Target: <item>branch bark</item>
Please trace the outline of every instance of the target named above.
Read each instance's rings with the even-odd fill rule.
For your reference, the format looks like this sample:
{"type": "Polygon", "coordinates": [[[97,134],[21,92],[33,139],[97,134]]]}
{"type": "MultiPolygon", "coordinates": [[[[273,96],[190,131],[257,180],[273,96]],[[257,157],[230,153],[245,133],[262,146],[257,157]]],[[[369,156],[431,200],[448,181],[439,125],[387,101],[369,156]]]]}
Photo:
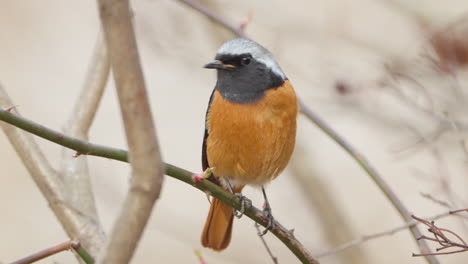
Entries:
{"type": "MultiPolygon", "coordinates": [[[[78,98],[67,122],[64,129],[65,134],[84,140],[88,141],[88,133],[100,103],[108,78],[110,71],[110,65],[104,41],[102,32],[99,32],[92,57],[80,96],[78,98]]],[[[68,190],[69,198],[70,202],[74,205],[84,214],[93,219],[96,224],[100,225],[95,203],[90,177],[87,158],[77,159],[73,157],[74,155],[70,149],[64,148],[62,152],[62,157],[60,171],[60,175],[63,180],[65,186],[68,190]]]]}
{"type": "Polygon", "coordinates": [[[107,46],[113,71],[129,148],[129,155],[132,171],[132,176],[128,193],[122,210],[113,229],[109,242],[99,259],[97,263],[122,264],[129,262],[133,255],[156,200],[159,196],[163,180],[164,170],[160,155],[156,133],[148,100],[134,32],[131,17],[130,5],[128,0],[98,0],[98,6],[107,46]]]}

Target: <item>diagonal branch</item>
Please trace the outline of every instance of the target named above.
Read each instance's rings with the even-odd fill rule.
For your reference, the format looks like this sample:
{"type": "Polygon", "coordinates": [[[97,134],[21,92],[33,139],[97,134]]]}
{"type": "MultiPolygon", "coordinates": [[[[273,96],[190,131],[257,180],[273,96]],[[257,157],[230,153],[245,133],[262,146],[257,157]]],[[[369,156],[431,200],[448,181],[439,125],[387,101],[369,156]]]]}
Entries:
{"type": "MultiPolygon", "coordinates": [[[[51,166],[31,134],[22,131],[17,128],[0,122],[0,126],[8,138],[10,142],[42,193],[47,200],[52,210],[60,222],[70,238],[75,239],[82,242],[85,247],[94,255],[98,253],[105,239],[104,235],[101,229],[96,225],[86,216],[82,214],[69,203],[67,194],[63,182],[56,172],[51,166]]],[[[5,90],[0,84],[0,106],[9,106],[13,105],[5,90]]],[[[6,113],[13,116],[18,116],[12,112],[18,112],[11,108],[11,112],[0,110],[1,113],[6,113]]]]}
{"type": "MultiPolygon", "coordinates": [[[[84,140],[88,140],[88,132],[93,121],[99,105],[107,82],[110,71],[110,65],[104,41],[102,32],[99,32],[92,57],[83,87],[64,129],[65,134],[84,140]]],[[[60,175],[64,183],[68,190],[70,203],[76,207],[85,215],[89,216],[97,225],[100,222],[98,217],[90,180],[87,158],[75,159],[71,149],[63,149],[60,171],[60,175]]]]}
{"type": "MultiPolygon", "coordinates": [[[[337,133],[324,121],[312,111],[301,101],[300,102],[301,112],[312,122],[331,138],[347,152],[361,167],[374,182],[395,208],[406,223],[412,221],[411,215],[408,210],[379,173],[367,160],[367,159],[343,138],[337,133]]],[[[421,235],[419,228],[415,225],[410,227],[411,233],[417,242],[419,247],[422,252],[429,252],[430,250],[426,242],[418,239],[421,235]]],[[[440,262],[435,257],[431,256],[425,256],[428,263],[436,264],[440,262]]]]}
{"type": "MultiPolygon", "coordinates": [[[[98,156],[121,161],[128,162],[128,153],[124,150],[99,145],[72,138],[61,133],[50,129],[0,108],[0,120],[4,121],[19,128],[60,145],[74,150],[78,152],[94,156],[98,156]]],[[[208,181],[195,182],[192,177],[193,173],[167,163],[165,165],[165,173],[170,176],[191,185],[205,193],[208,192],[214,197],[229,205],[235,209],[240,210],[241,206],[239,199],[218,186],[208,181]]],[[[285,228],[275,220],[271,232],[287,246],[296,257],[304,263],[318,264],[319,262],[311,256],[311,255],[295,237],[292,232],[285,228]]],[[[266,227],[268,224],[268,220],[260,209],[253,206],[245,210],[245,214],[250,218],[261,225],[266,227]]]]}
{"type": "Polygon", "coordinates": [[[121,264],[129,263],[134,253],[151,213],[154,204],[160,193],[164,174],[164,168],[162,163],[155,129],[148,99],[133,28],[129,0],[98,0],[98,6],[107,46],[114,75],[119,102],[129,148],[129,158],[132,170],[132,176],[128,193],[121,212],[115,224],[108,244],[98,259],[98,263],[121,264]]]}
{"type": "Polygon", "coordinates": [[[70,240],[48,248],[35,253],[28,256],[15,261],[9,264],[29,264],[48,257],[67,250],[74,250],[86,264],[91,264],[95,262],[85,249],[81,246],[79,242],[70,240]]]}
{"type": "Polygon", "coordinates": [[[198,0],[178,0],[182,3],[205,15],[206,16],[212,21],[222,25],[223,26],[228,29],[234,34],[240,37],[246,37],[246,35],[243,29],[243,25],[235,26],[226,21],[223,17],[216,13],[210,10],[201,4],[196,1],[198,0]]]}
{"type": "MultiPolygon", "coordinates": [[[[400,226],[392,228],[391,229],[372,234],[363,236],[350,241],[339,246],[335,248],[316,254],[315,257],[320,258],[332,255],[342,251],[361,244],[368,241],[382,237],[392,235],[396,233],[407,229],[418,224],[419,223],[413,220],[412,221],[400,226]]],[[[426,218],[431,220],[435,220],[454,214],[450,211],[442,213],[426,218]]]]}

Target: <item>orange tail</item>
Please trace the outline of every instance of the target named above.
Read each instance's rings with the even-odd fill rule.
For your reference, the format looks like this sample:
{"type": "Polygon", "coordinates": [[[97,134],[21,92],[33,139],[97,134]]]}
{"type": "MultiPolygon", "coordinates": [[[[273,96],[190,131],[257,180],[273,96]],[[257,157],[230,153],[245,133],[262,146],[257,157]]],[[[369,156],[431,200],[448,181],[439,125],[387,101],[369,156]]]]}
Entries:
{"type": "MultiPolygon", "coordinates": [[[[202,245],[205,247],[210,248],[216,251],[221,251],[225,249],[229,244],[231,239],[233,220],[233,208],[225,204],[219,200],[213,197],[212,201],[202,234],[201,239],[202,245]]],[[[240,193],[244,186],[233,189],[235,193],[240,193]]]]}
{"type": "Polygon", "coordinates": [[[201,241],[203,246],[210,248],[216,251],[220,251],[225,249],[229,244],[231,239],[233,220],[233,209],[219,200],[215,198],[213,198],[207,218],[205,224],[202,234],[201,241]]]}

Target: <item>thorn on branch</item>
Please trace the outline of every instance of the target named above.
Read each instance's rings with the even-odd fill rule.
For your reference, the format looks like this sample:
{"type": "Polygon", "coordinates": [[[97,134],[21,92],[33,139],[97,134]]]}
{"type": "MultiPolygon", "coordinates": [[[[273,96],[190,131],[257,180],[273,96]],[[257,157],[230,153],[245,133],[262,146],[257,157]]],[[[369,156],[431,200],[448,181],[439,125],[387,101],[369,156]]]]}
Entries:
{"type": "Polygon", "coordinates": [[[11,106],[5,109],[5,111],[10,112],[12,111],[10,110],[16,109],[14,108],[18,107],[18,105],[14,105],[12,106],[11,106]]]}
{"type": "Polygon", "coordinates": [[[293,228],[289,230],[290,234],[294,236],[295,228],[293,228]]]}
{"type": "MultiPolygon", "coordinates": [[[[436,226],[434,221],[430,221],[420,218],[416,217],[415,215],[411,215],[412,218],[428,227],[428,232],[432,233],[434,237],[428,237],[423,235],[416,240],[425,240],[432,241],[437,243],[442,247],[436,248],[436,253],[430,253],[430,252],[418,254],[413,253],[412,257],[425,256],[444,255],[464,252],[468,250],[468,246],[466,242],[456,233],[448,229],[442,228],[436,226]],[[456,248],[451,251],[442,251],[449,248],[456,248]],[[452,236],[457,240],[450,239],[448,235],[452,236]]],[[[468,207],[467,209],[452,211],[455,212],[468,211],[468,207]]]]}

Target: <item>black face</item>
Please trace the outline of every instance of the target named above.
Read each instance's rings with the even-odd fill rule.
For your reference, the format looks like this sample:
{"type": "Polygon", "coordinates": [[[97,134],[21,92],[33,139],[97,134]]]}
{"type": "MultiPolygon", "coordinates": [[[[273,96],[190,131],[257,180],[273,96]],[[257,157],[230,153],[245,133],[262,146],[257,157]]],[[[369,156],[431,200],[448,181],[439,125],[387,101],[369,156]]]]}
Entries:
{"type": "Polygon", "coordinates": [[[252,103],[262,98],[266,89],[279,88],[284,82],[283,78],[275,73],[263,63],[256,60],[248,53],[244,54],[238,55],[225,54],[217,55],[215,59],[223,62],[227,67],[217,69],[217,73],[218,77],[215,89],[219,91],[224,98],[230,101],[238,103],[252,103]]]}

